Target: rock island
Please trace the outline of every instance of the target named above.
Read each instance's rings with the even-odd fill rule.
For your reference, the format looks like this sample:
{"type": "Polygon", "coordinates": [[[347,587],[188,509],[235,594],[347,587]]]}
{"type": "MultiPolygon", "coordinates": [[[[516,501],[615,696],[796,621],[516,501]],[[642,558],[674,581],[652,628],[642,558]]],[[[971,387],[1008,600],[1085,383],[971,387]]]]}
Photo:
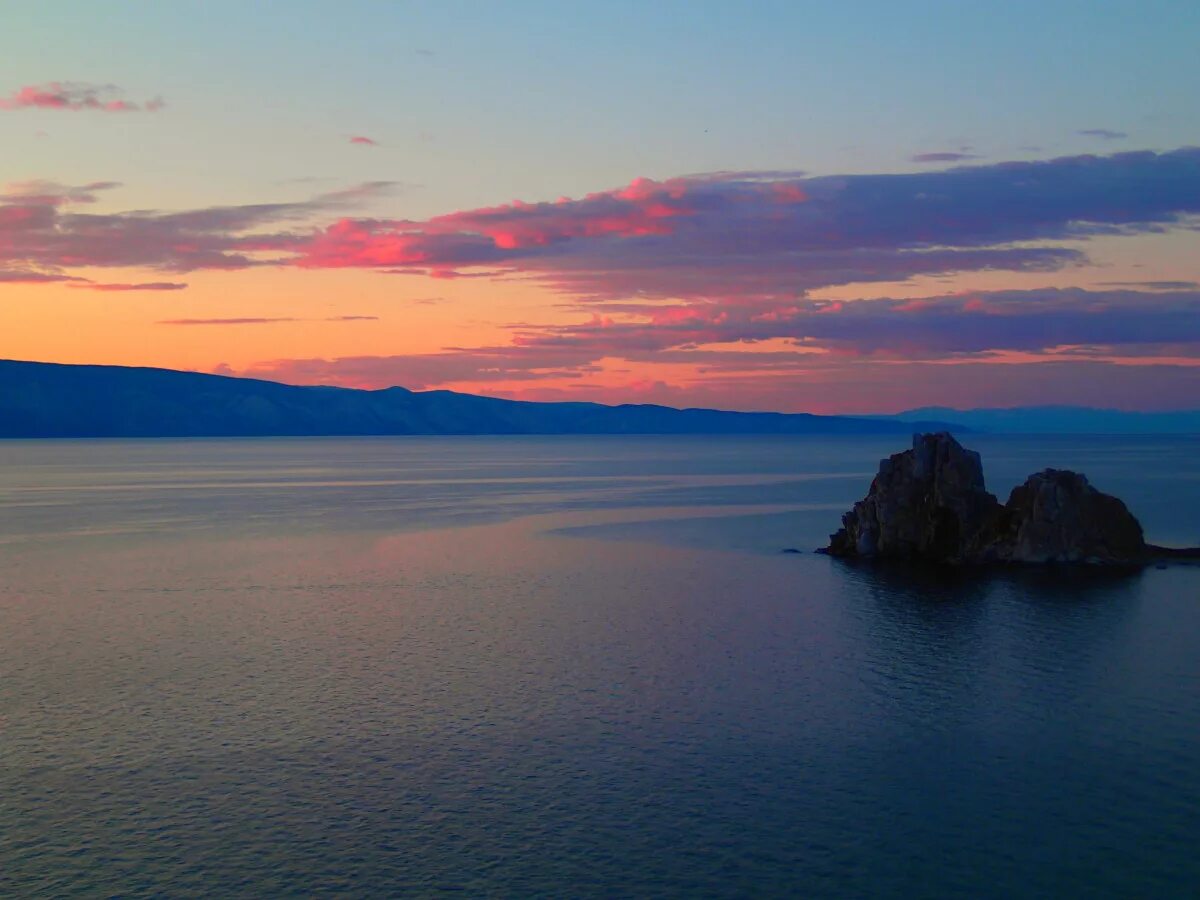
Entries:
{"type": "Polygon", "coordinates": [[[1095,489],[1084,475],[1067,470],[1047,469],[1030,476],[1013,490],[1004,505],[986,490],[980,454],[962,447],[949,433],[914,434],[912,449],[884,458],[866,496],[842,517],[842,528],[832,535],[829,546],[820,552],[843,558],[904,559],[958,565],[1017,563],[1030,564],[1062,563],[1137,567],[1163,558],[1200,558],[1200,549],[1176,550],[1146,544],[1140,523],[1121,500],[1095,489]]]}

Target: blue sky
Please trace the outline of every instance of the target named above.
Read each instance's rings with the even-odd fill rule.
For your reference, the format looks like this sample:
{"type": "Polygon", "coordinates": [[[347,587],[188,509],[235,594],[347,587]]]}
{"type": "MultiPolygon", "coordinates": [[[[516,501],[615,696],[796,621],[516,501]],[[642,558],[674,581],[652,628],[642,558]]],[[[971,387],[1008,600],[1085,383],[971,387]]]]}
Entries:
{"type": "Polygon", "coordinates": [[[67,80],[119,84],[166,97],[166,123],[125,122],[105,134],[90,124],[51,117],[0,122],[22,175],[90,178],[98,168],[144,190],[190,198],[202,190],[241,198],[247,186],[287,178],[344,176],[343,134],[369,134],[384,150],[359,166],[362,178],[399,178],[422,187],[403,204],[416,216],[514,198],[551,199],[648,177],[724,169],[800,169],[820,173],[906,170],[911,154],[970,146],[981,157],[1008,159],[1134,147],[1163,149],[1200,142],[1200,4],[1186,2],[922,3],[516,3],[412,2],[251,4],[226,2],[149,4],[76,2],[15,6],[6,10],[0,84],[67,80]],[[1129,139],[1105,141],[1076,134],[1095,127],[1128,133],[1129,139]],[[40,128],[65,138],[56,144],[32,136],[40,128]],[[87,155],[67,142],[87,141],[87,155]]]}

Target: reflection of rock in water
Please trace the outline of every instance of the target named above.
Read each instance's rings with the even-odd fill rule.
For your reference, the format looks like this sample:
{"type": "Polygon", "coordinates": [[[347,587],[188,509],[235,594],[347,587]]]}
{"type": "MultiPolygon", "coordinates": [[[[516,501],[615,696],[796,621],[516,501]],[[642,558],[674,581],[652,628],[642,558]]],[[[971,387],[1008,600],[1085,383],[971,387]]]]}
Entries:
{"type": "Polygon", "coordinates": [[[1011,563],[1082,563],[1104,565],[1140,565],[1157,558],[1200,555],[1200,551],[1168,551],[1145,544],[1141,526],[1122,501],[1095,489],[1081,473],[1051,469],[1034,474],[1013,490],[1005,506],[986,490],[979,454],[965,449],[948,433],[914,435],[912,449],[884,459],[866,497],[843,516],[843,525],[823,552],[839,557],[906,559],[958,564],[1011,563]]]}
{"type": "Polygon", "coordinates": [[[1147,580],[1163,577],[1127,567],[1075,566],[1013,566],[987,570],[980,567],[934,565],[917,561],[885,560],[873,565],[843,567],[839,601],[868,643],[860,671],[863,684],[877,703],[880,715],[908,720],[916,731],[934,722],[953,729],[956,720],[966,726],[987,719],[989,707],[1037,721],[1050,717],[1068,720],[1076,698],[1090,679],[1133,651],[1138,632],[1128,626],[1141,605],[1147,580]]]}

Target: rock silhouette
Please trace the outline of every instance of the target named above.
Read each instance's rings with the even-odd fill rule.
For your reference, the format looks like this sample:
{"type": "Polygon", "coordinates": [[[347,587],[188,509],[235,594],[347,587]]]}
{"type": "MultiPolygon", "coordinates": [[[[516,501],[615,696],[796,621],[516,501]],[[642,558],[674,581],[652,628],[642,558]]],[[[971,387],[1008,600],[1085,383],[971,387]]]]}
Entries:
{"type": "Polygon", "coordinates": [[[980,454],[963,448],[949,433],[915,434],[912,449],[884,459],[866,497],[842,517],[843,526],[823,551],[837,557],[907,559],[950,564],[1027,563],[1061,563],[1107,565],[1141,565],[1159,556],[1190,555],[1195,551],[1169,551],[1145,544],[1142,527],[1120,499],[1096,490],[1081,473],[1050,469],[1032,475],[1014,490],[1004,506],[986,490],[980,454]]]}
{"type": "Polygon", "coordinates": [[[980,455],[965,449],[948,433],[915,435],[912,449],[882,460],[867,496],[843,516],[843,528],[831,537],[829,552],[837,556],[886,557],[950,560],[963,556],[964,548],[980,541],[980,533],[1001,508],[995,497],[986,491],[980,455]]]}

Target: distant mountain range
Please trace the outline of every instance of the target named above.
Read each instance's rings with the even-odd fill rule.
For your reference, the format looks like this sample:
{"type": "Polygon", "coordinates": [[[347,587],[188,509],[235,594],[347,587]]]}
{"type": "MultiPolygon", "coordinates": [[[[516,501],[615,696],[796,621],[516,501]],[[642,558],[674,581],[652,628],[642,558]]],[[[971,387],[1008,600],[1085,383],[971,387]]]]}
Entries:
{"type": "Polygon", "coordinates": [[[913,409],[900,414],[859,417],[685,409],[643,404],[606,405],[587,402],[534,402],[509,400],[445,391],[415,392],[399,387],[371,391],[327,386],[297,386],[259,380],[162,369],[61,364],[0,360],[0,438],[121,437],[580,434],[907,434],[917,431],[1020,433],[1115,433],[1170,434],[1200,433],[1200,410],[1168,413],[1142,413],[1074,407],[1039,407],[959,410],[940,407],[913,409]]]}
{"type": "Polygon", "coordinates": [[[702,409],[677,409],[653,405],[606,405],[584,402],[522,402],[444,391],[415,392],[399,387],[371,391],[323,386],[295,386],[266,381],[161,369],[57,364],[0,360],[0,438],[400,435],[593,434],[907,434],[914,430],[946,430],[946,422],[796,414],[731,412],[702,409]]]}
{"type": "Polygon", "coordinates": [[[889,418],[912,423],[934,420],[954,423],[972,431],[1021,434],[1200,434],[1200,409],[1195,410],[1151,413],[1069,406],[1036,406],[1011,408],[992,408],[961,410],[943,407],[924,407],[904,412],[889,418]]]}

